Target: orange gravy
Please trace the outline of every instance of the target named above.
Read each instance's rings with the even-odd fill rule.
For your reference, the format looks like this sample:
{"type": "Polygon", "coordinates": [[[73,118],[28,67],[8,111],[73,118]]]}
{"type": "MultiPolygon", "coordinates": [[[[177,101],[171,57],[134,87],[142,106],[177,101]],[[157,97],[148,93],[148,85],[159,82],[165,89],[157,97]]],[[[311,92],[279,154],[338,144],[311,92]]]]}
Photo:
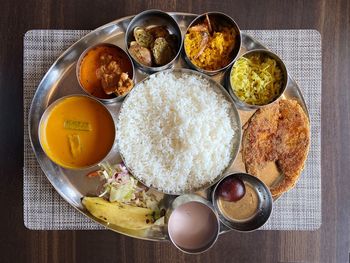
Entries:
{"type": "Polygon", "coordinates": [[[66,168],[81,168],[90,166],[102,160],[108,153],[112,147],[115,137],[115,128],[113,120],[107,110],[99,103],[87,97],[81,96],[71,96],[57,103],[41,122],[39,130],[40,141],[43,149],[52,161],[66,168]]]}

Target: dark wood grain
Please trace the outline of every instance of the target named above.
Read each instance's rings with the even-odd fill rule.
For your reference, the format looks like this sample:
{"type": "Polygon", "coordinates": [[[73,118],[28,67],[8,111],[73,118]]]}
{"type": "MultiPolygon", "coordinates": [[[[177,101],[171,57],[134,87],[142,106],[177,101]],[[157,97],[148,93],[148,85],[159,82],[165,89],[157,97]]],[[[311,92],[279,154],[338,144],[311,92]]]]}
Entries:
{"type": "Polygon", "coordinates": [[[0,198],[2,205],[0,224],[0,262],[349,262],[350,238],[350,62],[350,4],[349,0],[323,1],[274,1],[270,0],[232,1],[216,1],[154,0],[150,1],[52,0],[1,0],[0,5],[0,126],[0,198]],[[149,8],[158,8],[167,11],[178,11],[199,13],[209,10],[222,11],[232,16],[243,29],[318,29],[322,36],[323,63],[322,96],[322,209],[323,223],[320,229],[314,232],[288,231],[261,231],[245,234],[232,232],[222,236],[213,249],[201,255],[191,256],[182,254],[168,243],[156,243],[136,240],[107,231],[29,231],[23,225],[22,167],[23,163],[23,103],[22,86],[23,34],[30,29],[93,29],[112,20],[128,15],[134,14],[149,8]]]}

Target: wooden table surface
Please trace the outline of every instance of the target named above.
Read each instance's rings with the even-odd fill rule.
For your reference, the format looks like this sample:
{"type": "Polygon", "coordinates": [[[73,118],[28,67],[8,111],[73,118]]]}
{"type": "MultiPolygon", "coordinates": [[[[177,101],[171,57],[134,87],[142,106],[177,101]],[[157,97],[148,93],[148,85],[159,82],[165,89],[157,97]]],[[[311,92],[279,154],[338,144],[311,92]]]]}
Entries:
{"type": "Polygon", "coordinates": [[[3,208],[0,221],[0,262],[349,262],[350,237],[350,79],[350,0],[322,1],[315,0],[303,1],[296,0],[264,1],[211,1],[157,0],[147,1],[89,0],[2,0],[0,4],[0,141],[0,198],[3,208]],[[222,11],[232,16],[243,29],[317,29],[322,35],[323,68],[322,93],[322,209],[323,224],[320,229],[312,232],[292,231],[258,231],[246,234],[232,232],[221,236],[216,244],[210,251],[198,256],[186,255],[179,252],[169,243],[157,243],[132,239],[109,231],[32,231],[25,228],[23,222],[23,180],[22,176],[23,158],[23,101],[22,88],[23,36],[26,31],[32,29],[93,29],[115,19],[140,12],[150,8],[157,8],[167,11],[177,11],[199,13],[207,11],[222,11]]]}

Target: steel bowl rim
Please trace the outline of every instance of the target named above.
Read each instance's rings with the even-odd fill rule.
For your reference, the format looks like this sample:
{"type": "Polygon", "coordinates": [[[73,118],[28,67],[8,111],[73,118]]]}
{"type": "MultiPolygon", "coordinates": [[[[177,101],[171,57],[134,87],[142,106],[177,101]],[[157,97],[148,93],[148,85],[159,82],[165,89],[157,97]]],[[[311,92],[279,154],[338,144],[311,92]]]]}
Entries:
{"type": "Polygon", "coordinates": [[[112,150],[115,143],[116,136],[116,132],[115,123],[112,116],[110,112],[104,104],[100,101],[92,97],[85,94],[71,94],[59,98],[52,102],[45,110],[41,116],[40,119],[38,127],[38,137],[40,146],[43,151],[48,158],[54,163],[60,167],[71,170],[80,171],[92,168],[93,167],[102,162],[109,154],[112,150]],[[73,167],[64,165],[53,160],[42,145],[41,131],[41,126],[42,124],[48,116],[47,115],[59,104],[63,101],[73,97],[83,97],[88,99],[94,102],[99,104],[104,110],[107,114],[111,120],[113,124],[113,132],[114,130],[113,142],[108,150],[106,155],[100,160],[90,165],[82,167],[73,167]]]}
{"type": "Polygon", "coordinates": [[[229,74],[227,76],[227,82],[228,89],[230,94],[233,98],[238,107],[244,109],[257,109],[265,107],[270,105],[274,103],[280,99],[283,95],[288,85],[288,77],[289,77],[287,68],[285,64],[281,58],[275,53],[267,49],[257,48],[259,49],[253,49],[248,51],[244,53],[234,62],[229,70],[229,74]],[[249,104],[240,99],[235,93],[233,89],[233,86],[231,80],[231,76],[235,63],[237,62],[239,58],[253,54],[254,53],[264,53],[268,55],[270,57],[276,60],[276,61],[280,67],[282,72],[283,72],[283,85],[279,95],[267,104],[259,105],[249,104]]]}
{"type": "Polygon", "coordinates": [[[211,194],[212,203],[214,208],[217,212],[219,216],[220,222],[231,230],[244,233],[251,232],[253,232],[265,225],[272,214],[273,208],[273,198],[270,191],[268,186],[261,180],[259,178],[248,173],[242,172],[233,172],[226,175],[219,181],[218,181],[213,190],[211,194]],[[268,196],[270,206],[268,208],[268,214],[264,223],[255,228],[248,230],[243,230],[234,228],[226,222],[227,221],[222,220],[222,215],[223,216],[217,204],[217,201],[216,192],[219,186],[223,181],[229,177],[233,177],[239,175],[243,175],[244,177],[248,177],[256,181],[256,183],[262,186],[266,192],[268,196]]]}
{"type": "Polygon", "coordinates": [[[122,48],[117,45],[110,43],[106,42],[103,42],[90,46],[83,51],[80,55],[77,61],[75,68],[75,73],[79,86],[84,93],[85,94],[97,100],[107,104],[122,101],[127,95],[130,91],[125,94],[122,96],[117,96],[112,98],[106,99],[95,96],[87,91],[82,84],[80,80],[80,72],[81,64],[87,53],[93,49],[100,46],[106,46],[110,47],[115,48],[124,53],[127,57],[132,67],[132,77],[133,83],[135,80],[135,75],[136,75],[135,71],[135,67],[132,59],[126,51],[122,48]]]}
{"type": "Polygon", "coordinates": [[[195,18],[192,21],[187,28],[184,35],[183,40],[183,53],[182,51],[185,60],[189,65],[192,68],[198,71],[207,75],[212,76],[217,74],[220,72],[224,71],[228,68],[233,65],[233,64],[239,56],[239,52],[242,46],[242,36],[240,28],[234,19],[230,16],[222,12],[212,11],[211,12],[207,12],[199,15],[195,18]],[[184,44],[185,40],[185,36],[189,30],[189,28],[196,24],[200,18],[201,19],[201,18],[206,15],[217,15],[222,16],[233,24],[234,27],[237,34],[236,38],[239,40],[239,44],[237,48],[237,52],[235,55],[227,65],[219,69],[215,70],[206,70],[199,67],[192,63],[191,59],[188,56],[185,49],[184,44]]]}
{"type": "Polygon", "coordinates": [[[149,9],[151,10],[146,10],[134,16],[129,23],[125,32],[124,40],[126,48],[126,51],[130,57],[140,70],[146,73],[153,73],[162,71],[172,67],[172,66],[180,55],[182,49],[183,43],[183,37],[181,31],[181,29],[178,23],[171,14],[172,13],[165,12],[159,9],[149,9]],[[151,16],[162,13],[160,14],[164,15],[165,20],[166,19],[170,19],[172,25],[173,24],[177,26],[175,28],[177,32],[175,36],[180,37],[179,42],[178,51],[177,49],[176,54],[172,60],[166,64],[161,66],[147,66],[141,63],[135,58],[132,55],[129,51],[129,45],[128,38],[131,32],[131,30],[135,28],[134,24],[140,17],[147,16],[151,16]]]}
{"type": "MultiPolygon", "coordinates": [[[[171,212],[173,212],[178,208],[185,204],[193,202],[198,203],[206,207],[207,208],[209,208],[215,217],[217,221],[217,229],[215,237],[210,244],[210,245],[203,250],[195,251],[196,252],[188,251],[184,250],[184,249],[176,244],[173,239],[169,233],[169,222],[167,225],[168,236],[171,243],[178,249],[183,252],[187,254],[197,255],[205,252],[212,248],[217,241],[220,234],[220,222],[221,222],[218,214],[214,207],[213,207],[211,203],[209,204],[206,203],[198,200],[190,200],[190,201],[182,203],[171,212]]],[[[172,213],[169,217],[168,221],[170,221],[170,220],[172,213]]]]}

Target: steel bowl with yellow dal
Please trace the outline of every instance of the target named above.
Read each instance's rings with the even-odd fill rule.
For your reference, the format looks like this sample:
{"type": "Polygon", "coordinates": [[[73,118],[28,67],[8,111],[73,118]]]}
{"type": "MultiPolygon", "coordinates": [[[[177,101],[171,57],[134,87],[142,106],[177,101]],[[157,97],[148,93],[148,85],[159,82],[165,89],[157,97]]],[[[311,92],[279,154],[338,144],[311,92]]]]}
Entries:
{"type": "Polygon", "coordinates": [[[104,159],[111,149],[113,145],[115,137],[115,128],[113,120],[109,112],[101,103],[96,100],[84,95],[74,95],[64,97],[54,102],[47,108],[42,117],[39,126],[39,137],[41,146],[48,157],[55,163],[65,168],[74,169],[81,169],[90,167],[98,163],[104,159]]]}
{"type": "Polygon", "coordinates": [[[281,96],[285,89],[287,84],[287,71],[285,66],[281,59],[275,54],[267,50],[253,50],[244,54],[234,63],[230,73],[230,93],[239,106],[247,106],[252,108],[256,108],[267,105],[277,100],[281,96]]]}

